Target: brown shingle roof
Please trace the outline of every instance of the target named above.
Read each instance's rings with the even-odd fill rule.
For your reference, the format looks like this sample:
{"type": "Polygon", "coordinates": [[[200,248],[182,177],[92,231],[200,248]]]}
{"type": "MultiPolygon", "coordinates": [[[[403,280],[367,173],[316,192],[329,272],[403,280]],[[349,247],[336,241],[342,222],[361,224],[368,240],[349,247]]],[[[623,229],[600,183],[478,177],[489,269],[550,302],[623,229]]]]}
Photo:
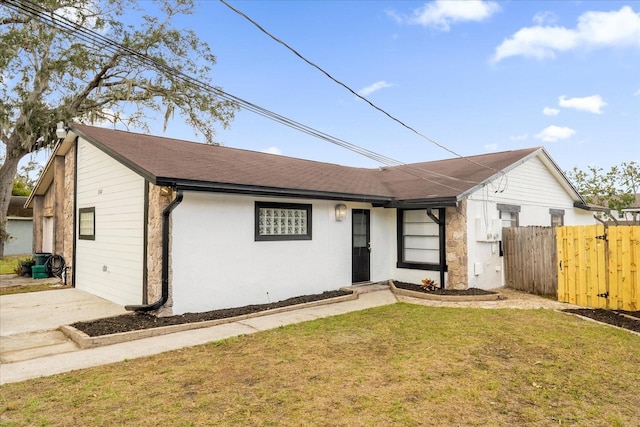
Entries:
{"type": "Polygon", "coordinates": [[[358,195],[400,200],[433,199],[455,197],[460,195],[538,150],[534,148],[496,153],[377,169],[357,168],[226,147],[189,142],[175,139],[146,135],[77,124],[72,124],[72,130],[155,183],[183,183],[216,184],[341,194],[358,195]]]}
{"type": "Polygon", "coordinates": [[[24,205],[28,198],[29,197],[23,196],[11,196],[9,204],[7,216],[10,217],[17,217],[30,218],[33,216],[33,212],[32,208],[25,208],[24,205]]]}

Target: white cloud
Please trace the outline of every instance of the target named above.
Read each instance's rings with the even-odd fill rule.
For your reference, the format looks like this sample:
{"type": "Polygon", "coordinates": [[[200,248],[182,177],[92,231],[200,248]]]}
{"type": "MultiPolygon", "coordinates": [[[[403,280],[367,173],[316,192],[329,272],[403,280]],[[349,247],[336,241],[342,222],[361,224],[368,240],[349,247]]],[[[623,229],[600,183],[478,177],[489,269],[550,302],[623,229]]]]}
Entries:
{"type": "Polygon", "coordinates": [[[560,110],[553,108],[549,107],[545,107],[543,110],[543,114],[547,116],[556,116],[559,114],[560,110]]]}
{"type": "Polygon", "coordinates": [[[497,151],[498,147],[498,144],[493,143],[491,144],[487,144],[483,146],[484,150],[488,152],[493,152],[497,151]]]}
{"type": "Polygon", "coordinates": [[[366,96],[384,88],[392,87],[394,85],[384,81],[379,81],[358,91],[358,94],[362,96],[366,96]]]}
{"type": "Polygon", "coordinates": [[[55,13],[65,19],[73,22],[77,24],[98,32],[105,35],[109,28],[109,26],[104,21],[100,21],[96,18],[100,13],[100,8],[96,1],[97,0],[91,0],[83,4],[79,7],[67,6],[55,10],[55,13]]]}
{"type": "Polygon", "coordinates": [[[282,153],[280,148],[273,146],[271,146],[262,150],[261,151],[261,152],[270,154],[281,155],[282,153]]]}
{"type": "Polygon", "coordinates": [[[121,112],[117,112],[111,109],[104,109],[91,116],[87,115],[75,119],[82,123],[88,125],[105,128],[114,128],[119,123],[127,123],[131,116],[121,112]]]}
{"type": "Polygon", "coordinates": [[[551,125],[544,129],[539,133],[535,135],[536,138],[541,140],[544,142],[554,142],[563,139],[567,139],[574,135],[576,131],[573,129],[566,127],[562,127],[551,125]]]}
{"type": "Polygon", "coordinates": [[[388,14],[393,17],[399,22],[421,25],[425,27],[430,27],[449,32],[451,24],[459,22],[472,21],[482,21],[488,18],[500,10],[500,6],[494,1],[472,0],[459,1],[441,0],[435,0],[413,11],[413,15],[409,17],[403,17],[392,11],[387,11],[388,14]]]}
{"type": "Polygon", "coordinates": [[[634,93],[634,96],[640,96],[640,89],[638,90],[634,93]]]}
{"type": "Polygon", "coordinates": [[[523,134],[519,135],[511,136],[510,137],[509,139],[512,141],[523,141],[528,139],[528,134],[523,134]]]}
{"type": "Polygon", "coordinates": [[[557,21],[557,17],[553,12],[547,11],[543,11],[545,12],[538,12],[533,18],[533,22],[537,25],[539,26],[547,24],[548,25],[555,24],[557,21]]]}
{"type": "Polygon", "coordinates": [[[539,25],[520,29],[512,36],[504,40],[496,49],[492,59],[495,63],[512,56],[521,56],[539,59],[555,58],[558,53],[580,48],[616,47],[633,46],[640,47],[640,13],[635,13],[630,6],[624,6],[619,11],[603,12],[588,11],[579,17],[576,28],[572,29],[558,26],[545,26],[539,25]]]}
{"type": "Polygon", "coordinates": [[[640,13],[636,13],[630,6],[625,6],[618,11],[606,12],[597,12],[591,11],[585,13],[579,17],[577,30],[586,42],[595,45],[611,46],[621,45],[640,46],[640,13]]]}
{"type": "Polygon", "coordinates": [[[580,98],[566,98],[564,95],[559,97],[559,106],[566,108],[573,108],[578,110],[590,112],[596,114],[602,114],[602,107],[606,106],[607,104],[601,97],[600,95],[596,95],[580,98]]]}

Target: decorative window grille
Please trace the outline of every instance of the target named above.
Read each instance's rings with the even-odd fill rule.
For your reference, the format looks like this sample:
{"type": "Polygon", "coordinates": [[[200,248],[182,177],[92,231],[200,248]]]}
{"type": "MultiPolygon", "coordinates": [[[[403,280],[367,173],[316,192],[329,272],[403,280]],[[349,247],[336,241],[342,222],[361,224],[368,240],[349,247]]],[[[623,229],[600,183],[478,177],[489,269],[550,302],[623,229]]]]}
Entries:
{"type": "Polygon", "coordinates": [[[307,240],[311,239],[311,205],[256,202],[256,240],[307,240]]]}

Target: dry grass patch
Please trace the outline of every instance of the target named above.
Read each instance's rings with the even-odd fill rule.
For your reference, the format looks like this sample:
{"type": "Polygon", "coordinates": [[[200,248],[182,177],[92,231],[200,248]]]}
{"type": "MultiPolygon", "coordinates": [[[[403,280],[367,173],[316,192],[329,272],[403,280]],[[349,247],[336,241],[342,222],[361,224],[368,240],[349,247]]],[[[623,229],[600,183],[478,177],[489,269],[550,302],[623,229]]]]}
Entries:
{"type": "Polygon", "coordinates": [[[640,336],[547,310],[497,310],[437,308],[399,304],[323,319],[156,356],[0,387],[0,425],[121,425],[154,426],[161,420],[163,425],[280,426],[321,425],[325,426],[522,425],[637,426],[640,422],[640,396],[636,389],[640,380],[640,336]]]}
{"type": "MultiPolygon", "coordinates": [[[[23,293],[36,292],[52,290],[63,289],[68,289],[72,287],[70,286],[53,283],[39,283],[41,284],[27,285],[23,285],[9,286],[0,288],[0,295],[7,295],[23,293]]],[[[53,278],[52,280],[58,280],[53,278]]]]}

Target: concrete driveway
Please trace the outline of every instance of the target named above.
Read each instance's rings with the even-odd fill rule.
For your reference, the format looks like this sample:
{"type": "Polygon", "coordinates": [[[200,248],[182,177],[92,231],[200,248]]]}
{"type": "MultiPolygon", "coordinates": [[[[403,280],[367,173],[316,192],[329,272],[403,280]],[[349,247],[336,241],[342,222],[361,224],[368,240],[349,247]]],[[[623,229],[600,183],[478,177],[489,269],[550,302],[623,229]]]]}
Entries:
{"type": "Polygon", "coordinates": [[[73,288],[67,289],[6,295],[0,296],[0,337],[4,337],[18,334],[50,330],[54,330],[61,326],[76,322],[118,315],[126,312],[122,306],[116,304],[82,291],[73,288]]]}
{"type": "Polygon", "coordinates": [[[4,382],[7,363],[12,363],[76,351],[79,347],[58,330],[60,326],[82,321],[118,315],[126,312],[123,307],[82,291],[73,289],[66,289],[6,295],[0,296],[0,372],[0,383],[4,382]]]}

